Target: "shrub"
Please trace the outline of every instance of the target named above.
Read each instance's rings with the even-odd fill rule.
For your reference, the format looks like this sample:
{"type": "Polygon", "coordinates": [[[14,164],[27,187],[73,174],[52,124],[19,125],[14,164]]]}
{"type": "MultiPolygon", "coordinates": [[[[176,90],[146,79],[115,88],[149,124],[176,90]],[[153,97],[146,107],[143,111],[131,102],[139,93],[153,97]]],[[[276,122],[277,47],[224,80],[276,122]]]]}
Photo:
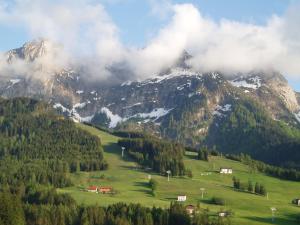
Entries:
{"type": "Polygon", "coordinates": [[[224,199],[220,197],[212,197],[211,202],[213,203],[211,204],[221,205],[225,205],[225,201],[226,203],[225,199],[224,199]]]}

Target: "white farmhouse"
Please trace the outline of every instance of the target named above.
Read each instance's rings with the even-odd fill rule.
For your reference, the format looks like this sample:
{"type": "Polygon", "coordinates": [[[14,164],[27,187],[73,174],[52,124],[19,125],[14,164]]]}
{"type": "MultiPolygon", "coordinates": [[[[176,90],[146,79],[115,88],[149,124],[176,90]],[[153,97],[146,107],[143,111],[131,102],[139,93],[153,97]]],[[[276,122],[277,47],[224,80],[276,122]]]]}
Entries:
{"type": "Polygon", "coordinates": [[[187,198],[186,195],[179,195],[177,198],[178,203],[179,202],[183,202],[186,201],[187,198]]]}
{"type": "Polygon", "coordinates": [[[220,168],[220,174],[232,174],[233,172],[232,168],[220,168]]]}

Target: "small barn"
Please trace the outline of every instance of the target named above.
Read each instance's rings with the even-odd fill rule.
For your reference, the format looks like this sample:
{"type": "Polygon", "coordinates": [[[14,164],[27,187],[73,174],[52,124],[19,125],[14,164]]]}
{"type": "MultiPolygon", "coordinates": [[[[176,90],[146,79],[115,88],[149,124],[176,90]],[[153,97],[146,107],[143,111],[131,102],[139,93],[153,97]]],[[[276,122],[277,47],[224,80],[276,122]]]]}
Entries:
{"type": "Polygon", "coordinates": [[[232,168],[228,168],[224,167],[226,168],[220,168],[220,174],[232,174],[233,172],[232,168]]]}
{"type": "Polygon", "coordinates": [[[99,192],[103,194],[107,194],[112,193],[112,189],[113,191],[112,187],[99,187],[98,189],[98,193],[99,192]]]}
{"type": "Polygon", "coordinates": [[[180,195],[177,197],[177,201],[180,202],[185,202],[187,200],[187,196],[185,195],[180,195]]]}
{"type": "Polygon", "coordinates": [[[98,187],[96,186],[91,186],[87,188],[87,191],[90,192],[97,193],[98,191],[98,187]]]}

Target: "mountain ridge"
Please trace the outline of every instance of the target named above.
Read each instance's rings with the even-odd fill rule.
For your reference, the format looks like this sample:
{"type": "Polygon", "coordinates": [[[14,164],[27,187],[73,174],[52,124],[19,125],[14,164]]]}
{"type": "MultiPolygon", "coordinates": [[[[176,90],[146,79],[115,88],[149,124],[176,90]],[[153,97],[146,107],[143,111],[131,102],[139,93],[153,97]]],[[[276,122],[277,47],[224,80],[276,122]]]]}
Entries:
{"type": "MultiPolygon", "coordinates": [[[[181,59],[179,59],[175,66],[148,79],[140,81],[128,80],[122,83],[105,85],[100,81],[87,79],[83,73],[74,69],[65,69],[58,71],[54,71],[52,75],[43,80],[33,77],[25,77],[19,74],[1,74],[0,87],[0,95],[7,98],[22,96],[47,101],[56,109],[66,116],[70,117],[79,122],[87,122],[113,129],[149,132],[157,136],[174,140],[192,146],[198,146],[204,144],[210,129],[216,125],[222,123],[230,116],[235,105],[239,104],[239,99],[248,99],[258,103],[266,112],[268,117],[275,121],[280,121],[294,127],[300,127],[300,112],[299,95],[289,85],[284,76],[277,72],[271,71],[256,71],[231,75],[215,72],[201,73],[189,67],[187,62],[192,56],[184,52],[181,59]]],[[[34,43],[37,47],[36,51],[31,48],[28,56],[24,56],[22,60],[29,60],[29,64],[38,57],[44,56],[48,51],[42,49],[48,45],[34,43]]],[[[20,52],[25,52],[27,43],[20,52]]],[[[13,61],[8,62],[13,65],[13,61]]]]}

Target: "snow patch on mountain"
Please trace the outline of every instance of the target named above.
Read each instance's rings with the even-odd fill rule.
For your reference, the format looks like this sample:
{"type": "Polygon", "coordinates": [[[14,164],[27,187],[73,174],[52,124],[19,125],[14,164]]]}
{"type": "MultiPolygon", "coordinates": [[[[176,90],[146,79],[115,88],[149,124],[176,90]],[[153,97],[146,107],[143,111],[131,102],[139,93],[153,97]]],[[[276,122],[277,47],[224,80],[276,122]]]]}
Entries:
{"type": "Polygon", "coordinates": [[[217,105],[215,109],[212,114],[215,116],[223,117],[225,114],[223,114],[229,111],[231,111],[232,107],[232,105],[231,104],[227,104],[223,106],[217,105]]]}
{"type": "Polygon", "coordinates": [[[14,85],[20,82],[22,80],[20,79],[11,79],[10,82],[13,86],[14,85]]]}
{"type": "Polygon", "coordinates": [[[196,95],[200,95],[202,93],[199,91],[191,93],[188,94],[189,99],[190,98],[196,95]]]}
{"type": "Polygon", "coordinates": [[[153,120],[154,121],[155,121],[162,117],[166,115],[172,110],[174,109],[154,108],[156,109],[154,109],[149,113],[140,113],[136,114],[133,116],[131,117],[138,117],[146,119],[149,118],[153,120]]]}
{"type": "Polygon", "coordinates": [[[10,79],[9,81],[10,85],[9,86],[8,85],[6,89],[9,89],[10,88],[21,81],[21,79],[10,79]]]}
{"type": "Polygon", "coordinates": [[[146,80],[142,82],[141,83],[142,87],[143,85],[152,84],[156,84],[161,82],[167,80],[171,79],[175,77],[195,77],[199,79],[203,78],[202,77],[202,74],[189,69],[179,68],[175,68],[170,71],[170,72],[163,75],[158,75],[153,78],[146,80]]]}
{"type": "Polygon", "coordinates": [[[138,113],[131,116],[125,117],[123,118],[117,114],[115,114],[112,112],[106,107],[102,107],[101,110],[102,113],[106,114],[107,118],[110,120],[109,127],[110,128],[114,128],[119,124],[117,123],[125,122],[129,120],[134,118],[141,119],[145,119],[144,122],[145,123],[152,121],[153,122],[157,121],[160,118],[168,114],[172,109],[156,108],[151,111],[152,112],[146,113],[138,113]]]}
{"type": "MultiPolygon", "coordinates": [[[[143,105],[141,104],[143,103],[139,102],[125,107],[122,108],[124,109],[128,109],[136,106],[143,105]]],[[[125,100],[124,98],[123,102],[125,100]]]]}
{"type": "Polygon", "coordinates": [[[83,117],[81,117],[75,110],[73,113],[73,110],[70,116],[73,120],[75,122],[91,122],[94,117],[94,115],[83,117]]]}
{"type": "Polygon", "coordinates": [[[82,90],[77,90],[76,93],[79,94],[79,95],[84,93],[84,91],[82,90]]]}
{"type": "Polygon", "coordinates": [[[70,110],[65,107],[60,103],[57,103],[53,105],[53,108],[57,109],[61,109],[63,113],[64,112],[70,112],[70,110]]]}
{"type": "Polygon", "coordinates": [[[255,89],[255,90],[261,87],[262,86],[261,82],[261,78],[258,76],[254,76],[256,77],[247,78],[241,77],[237,78],[232,81],[230,81],[231,84],[236,87],[241,87],[246,88],[255,89]]]}
{"type": "Polygon", "coordinates": [[[117,124],[123,121],[124,119],[118,115],[117,114],[113,114],[113,112],[112,112],[106,107],[102,107],[100,111],[105,114],[106,114],[107,118],[110,120],[109,127],[109,128],[113,128],[117,126],[117,124]]]}
{"type": "Polygon", "coordinates": [[[127,81],[123,83],[122,82],[121,86],[130,86],[132,83],[132,81],[127,81]]]}
{"type": "Polygon", "coordinates": [[[214,72],[212,72],[211,75],[212,78],[215,79],[219,78],[219,74],[214,72]]]}
{"type": "Polygon", "coordinates": [[[300,110],[299,112],[294,114],[295,116],[295,117],[300,124],[300,110]]]}
{"type": "Polygon", "coordinates": [[[87,116],[83,117],[78,113],[76,109],[79,108],[83,108],[85,107],[87,103],[78,103],[74,105],[73,105],[72,109],[69,109],[61,104],[62,103],[55,103],[53,106],[53,108],[58,109],[62,109],[60,110],[64,113],[67,113],[68,116],[72,118],[75,122],[91,122],[92,118],[93,120],[94,115],[87,116]]]}
{"type": "Polygon", "coordinates": [[[73,109],[80,108],[82,109],[83,108],[88,104],[85,102],[83,103],[77,103],[73,105],[73,109]]]}

